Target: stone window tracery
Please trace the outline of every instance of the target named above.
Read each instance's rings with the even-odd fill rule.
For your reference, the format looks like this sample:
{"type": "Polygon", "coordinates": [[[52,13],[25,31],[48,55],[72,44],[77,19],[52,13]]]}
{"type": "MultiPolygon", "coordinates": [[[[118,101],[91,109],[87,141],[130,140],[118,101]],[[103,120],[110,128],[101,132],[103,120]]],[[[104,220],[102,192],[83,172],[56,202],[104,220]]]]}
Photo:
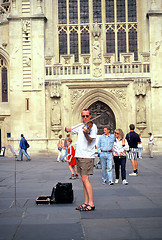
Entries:
{"type": "Polygon", "coordinates": [[[134,53],[134,60],[138,60],[138,30],[137,19],[136,0],[69,0],[58,0],[58,31],[59,51],[59,55],[67,55],[74,54],[75,62],[80,62],[81,54],[90,54],[90,50],[92,49],[93,41],[92,30],[96,21],[99,26],[101,30],[101,34],[104,40],[103,43],[103,53],[114,53],[116,61],[120,61],[120,53],[134,53]]]}

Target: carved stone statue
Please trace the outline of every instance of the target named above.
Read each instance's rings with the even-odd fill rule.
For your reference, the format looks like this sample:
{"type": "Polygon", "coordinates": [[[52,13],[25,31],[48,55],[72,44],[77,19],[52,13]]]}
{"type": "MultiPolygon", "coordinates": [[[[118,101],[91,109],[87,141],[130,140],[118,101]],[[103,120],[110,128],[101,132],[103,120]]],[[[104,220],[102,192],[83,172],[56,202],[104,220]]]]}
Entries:
{"type": "Polygon", "coordinates": [[[101,47],[100,43],[98,39],[98,36],[95,36],[95,39],[93,45],[93,63],[100,64],[101,62],[101,47]]]}
{"type": "Polygon", "coordinates": [[[59,104],[57,100],[54,100],[51,111],[51,126],[58,125],[60,125],[61,121],[61,113],[59,104]]]}
{"type": "Polygon", "coordinates": [[[144,98],[142,95],[140,95],[137,101],[137,124],[147,123],[146,122],[146,108],[144,98]]]}
{"type": "Polygon", "coordinates": [[[59,81],[55,82],[52,82],[50,85],[50,94],[51,98],[55,98],[53,97],[59,98],[60,96],[60,90],[61,82],[59,81]]]}

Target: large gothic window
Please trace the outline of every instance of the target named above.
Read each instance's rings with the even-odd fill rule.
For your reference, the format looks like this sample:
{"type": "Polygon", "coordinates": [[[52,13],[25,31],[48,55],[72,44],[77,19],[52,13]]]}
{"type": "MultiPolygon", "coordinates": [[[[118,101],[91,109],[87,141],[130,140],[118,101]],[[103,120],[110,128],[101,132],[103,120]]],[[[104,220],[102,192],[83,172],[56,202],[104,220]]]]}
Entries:
{"type": "Polygon", "coordinates": [[[6,61],[2,58],[0,56],[0,84],[1,82],[0,89],[0,101],[3,102],[8,102],[8,81],[7,70],[6,61]]]}
{"type": "Polygon", "coordinates": [[[105,43],[104,48],[104,54],[108,53],[112,53],[115,55],[116,61],[120,61],[120,53],[134,53],[134,59],[138,61],[138,44],[137,46],[138,38],[136,0],[58,0],[58,27],[59,55],[73,54],[76,62],[79,62],[81,54],[90,54],[91,47],[92,43],[92,33],[93,27],[96,22],[98,23],[101,29],[101,33],[105,43]]]}

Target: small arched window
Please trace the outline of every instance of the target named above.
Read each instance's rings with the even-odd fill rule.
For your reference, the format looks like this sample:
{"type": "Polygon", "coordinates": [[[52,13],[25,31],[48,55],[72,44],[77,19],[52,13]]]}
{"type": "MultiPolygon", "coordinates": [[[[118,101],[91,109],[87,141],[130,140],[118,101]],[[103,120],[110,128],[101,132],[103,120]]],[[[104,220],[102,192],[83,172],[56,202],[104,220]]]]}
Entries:
{"type": "Polygon", "coordinates": [[[7,69],[6,62],[0,55],[0,102],[8,102],[8,74],[7,69]]]}

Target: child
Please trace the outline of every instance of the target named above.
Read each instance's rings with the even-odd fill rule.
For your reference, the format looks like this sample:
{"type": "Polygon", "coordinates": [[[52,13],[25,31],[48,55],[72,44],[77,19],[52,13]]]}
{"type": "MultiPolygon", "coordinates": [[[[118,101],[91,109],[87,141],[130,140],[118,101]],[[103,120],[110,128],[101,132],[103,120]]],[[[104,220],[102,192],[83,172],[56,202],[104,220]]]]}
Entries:
{"type": "Polygon", "coordinates": [[[73,139],[69,138],[67,140],[68,151],[68,155],[69,169],[72,175],[71,176],[69,179],[74,179],[79,178],[78,175],[77,171],[75,167],[76,163],[75,151],[73,146],[70,144],[72,144],[72,140],[73,139]],[[75,171],[75,176],[74,174],[75,171]]]}
{"type": "Polygon", "coordinates": [[[57,143],[59,154],[58,152],[57,162],[60,162],[60,159],[61,155],[65,154],[64,153],[63,149],[64,147],[63,146],[62,135],[59,135],[59,139],[58,144],[57,143]]]}

